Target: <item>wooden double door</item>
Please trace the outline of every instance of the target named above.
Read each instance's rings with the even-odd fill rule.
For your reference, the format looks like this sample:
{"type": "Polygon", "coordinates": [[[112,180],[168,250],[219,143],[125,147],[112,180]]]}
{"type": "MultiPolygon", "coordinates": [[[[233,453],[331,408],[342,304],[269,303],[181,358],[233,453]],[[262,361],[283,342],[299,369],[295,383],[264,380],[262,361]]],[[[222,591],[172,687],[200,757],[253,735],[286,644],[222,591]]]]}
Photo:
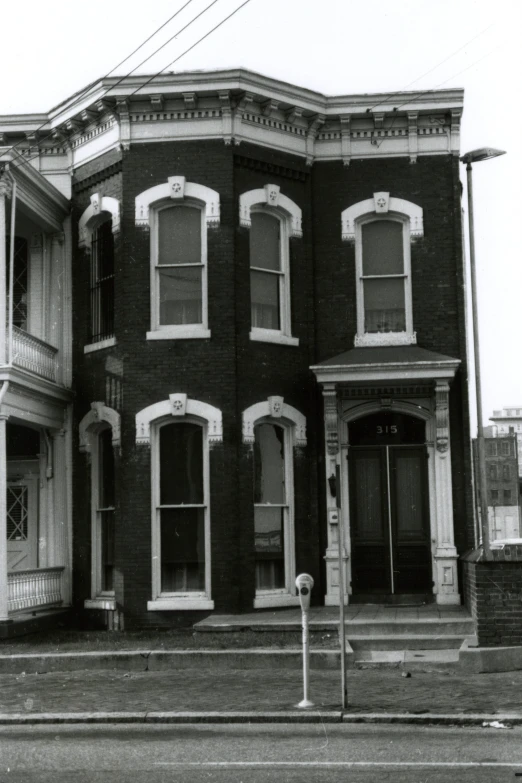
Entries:
{"type": "Polygon", "coordinates": [[[427,458],[424,421],[406,415],[385,412],[357,420],[350,425],[349,474],[352,586],[354,596],[380,597],[432,592],[432,572],[430,538],[427,458]]]}

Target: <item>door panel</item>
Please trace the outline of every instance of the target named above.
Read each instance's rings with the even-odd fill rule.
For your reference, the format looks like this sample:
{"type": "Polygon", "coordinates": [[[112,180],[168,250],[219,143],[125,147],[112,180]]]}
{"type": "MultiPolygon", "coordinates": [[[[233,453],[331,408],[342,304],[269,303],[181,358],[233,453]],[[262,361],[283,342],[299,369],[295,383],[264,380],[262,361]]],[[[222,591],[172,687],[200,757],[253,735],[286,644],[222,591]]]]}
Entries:
{"type": "Polygon", "coordinates": [[[385,452],[381,448],[354,448],[350,454],[350,511],[352,538],[352,582],[355,591],[360,592],[389,590],[390,577],[389,538],[386,489],[385,452]]]}
{"type": "Polygon", "coordinates": [[[432,587],[431,562],[427,499],[428,497],[426,457],[425,447],[417,447],[401,448],[389,448],[393,552],[395,592],[407,592],[424,589],[428,590],[432,587]]]}
{"type": "Polygon", "coordinates": [[[350,447],[349,468],[350,520],[352,544],[352,585],[354,593],[406,593],[431,590],[432,584],[428,502],[427,462],[425,446],[386,446],[364,447],[350,447]]]}

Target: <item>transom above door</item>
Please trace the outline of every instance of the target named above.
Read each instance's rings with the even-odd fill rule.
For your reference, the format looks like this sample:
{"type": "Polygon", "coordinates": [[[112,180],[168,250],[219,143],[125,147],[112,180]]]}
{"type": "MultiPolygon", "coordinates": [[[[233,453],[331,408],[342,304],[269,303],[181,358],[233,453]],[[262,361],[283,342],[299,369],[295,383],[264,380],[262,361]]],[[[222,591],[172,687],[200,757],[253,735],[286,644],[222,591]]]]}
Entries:
{"type": "Polygon", "coordinates": [[[385,411],[353,421],[349,426],[349,450],[348,455],[349,475],[350,525],[352,544],[352,586],[354,595],[392,595],[432,591],[432,583],[427,468],[427,452],[425,442],[425,421],[403,414],[385,411]]]}

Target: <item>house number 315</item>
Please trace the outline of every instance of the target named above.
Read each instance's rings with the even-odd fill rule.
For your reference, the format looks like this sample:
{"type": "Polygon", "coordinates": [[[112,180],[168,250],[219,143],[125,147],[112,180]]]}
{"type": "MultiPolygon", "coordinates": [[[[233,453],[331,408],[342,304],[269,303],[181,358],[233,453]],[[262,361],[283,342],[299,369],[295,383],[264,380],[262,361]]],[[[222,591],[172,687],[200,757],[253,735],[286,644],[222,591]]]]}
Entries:
{"type": "Polygon", "coordinates": [[[378,435],[389,434],[397,434],[399,428],[395,425],[385,426],[384,427],[379,425],[378,427],[377,425],[377,433],[378,435]]]}

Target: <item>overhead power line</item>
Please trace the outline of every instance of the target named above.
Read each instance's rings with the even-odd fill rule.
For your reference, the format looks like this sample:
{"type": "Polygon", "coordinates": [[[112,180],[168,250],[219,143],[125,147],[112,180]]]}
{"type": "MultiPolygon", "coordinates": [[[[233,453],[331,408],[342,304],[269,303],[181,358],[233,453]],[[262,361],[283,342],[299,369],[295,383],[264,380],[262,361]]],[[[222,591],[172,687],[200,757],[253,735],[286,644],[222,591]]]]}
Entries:
{"type": "MultiPolygon", "coordinates": [[[[170,17],[124,59],[119,64],[114,67],[98,81],[108,78],[113,72],[129,59],[147,43],[168,24],[184,10],[194,0],[187,0],[187,2],[170,17]]],[[[88,92],[94,82],[90,82],[76,97],[76,100],[81,100],[88,92]]],[[[43,124],[36,128],[32,133],[36,133],[44,128],[48,123],[47,119],[43,124]]],[[[54,134],[51,132],[42,137],[39,141],[43,141],[51,137],[54,134]]],[[[10,150],[16,150],[23,142],[21,141],[11,146],[10,150]]],[[[153,56],[157,52],[154,52],[139,65],[141,65],[153,56]]],[[[186,27],[177,31],[174,37],[182,32],[186,27]]],[[[27,159],[27,162],[36,158],[37,156],[27,159]]],[[[132,70],[128,75],[133,74],[132,70]]],[[[199,17],[194,17],[193,21],[199,17]]]]}
{"type": "MultiPolygon", "coordinates": [[[[452,53],[440,62],[423,74],[408,84],[398,92],[406,91],[411,86],[419,81],[423,78],[436,70],[442,65],[451,59],[479,37],[496,25],[493,23],[488,27],[481,31],[452,53]]],[[[382,106],[392,101],[393,101],[393,96],[383,101],[368,108],[366,112],[370,112],[378,106],[382,106]]],[[[460,74],[454,74],[449,80],[460,74]]],[[[431,90],[427,90],[420,94],[428,92],[431,90]]]]}
{"type": "MultiPolygon", "coordinates": [[[[151,77],[148,77],[145,82],[135,89],[128,97],[131,97],[161,74],[179,60],[186,54],[193,49],[236,14],[240,10],[252,0],[246,0],[242,4],[209,31],[197,41],[178,56],[177,58],[151,77]]],[[[17,168],[37,158],[39,153],[26,159],[17,152],[21,160],[19,166],[13,165],[13,168],[17,168]]],[[[122,77],[120,81],[106,89],[105,95],[116,86],[127,77],[122,77]]],[[[218,0],[214,0],[199,16],[211,7],[218,0]]],[[[49,134],[42,139],[48,138],[53,134],[49,134]]]]}

